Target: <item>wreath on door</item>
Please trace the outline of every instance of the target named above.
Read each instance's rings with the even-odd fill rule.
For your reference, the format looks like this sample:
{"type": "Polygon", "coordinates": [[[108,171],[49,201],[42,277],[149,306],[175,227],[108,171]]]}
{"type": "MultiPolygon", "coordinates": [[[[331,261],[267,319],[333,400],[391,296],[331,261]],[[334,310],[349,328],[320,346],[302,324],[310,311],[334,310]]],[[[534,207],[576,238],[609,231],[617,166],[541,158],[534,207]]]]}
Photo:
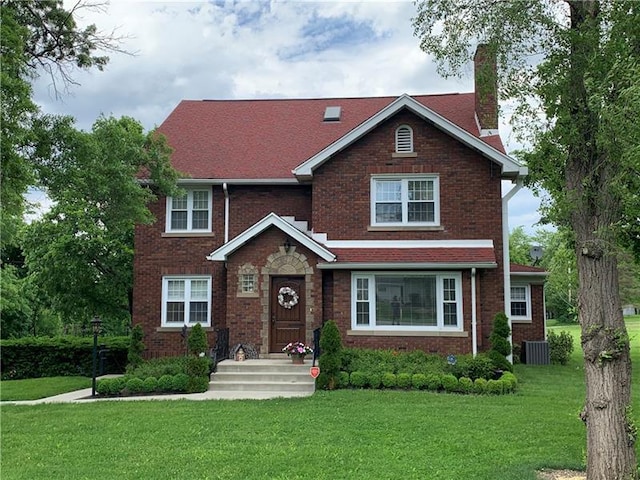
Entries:
{"type": "Polygon", "coordinates": [[[291,309],[299,302],[299,297],[295,290],[290,287],[280,287],[278,294],[278,302],[280,306],[287,309],[291,309]],[[287,301],[284,297],[288,297],[287,301]]]}

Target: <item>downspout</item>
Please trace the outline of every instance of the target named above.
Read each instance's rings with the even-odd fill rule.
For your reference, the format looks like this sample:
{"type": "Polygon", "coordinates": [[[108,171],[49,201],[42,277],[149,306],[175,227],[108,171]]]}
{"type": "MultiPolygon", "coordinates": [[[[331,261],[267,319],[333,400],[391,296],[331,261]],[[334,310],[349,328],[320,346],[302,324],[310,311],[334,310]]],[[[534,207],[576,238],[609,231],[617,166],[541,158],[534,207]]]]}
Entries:
{"type": "Polygon", "coordinates": [[[472,313],[472,351],[473,357],[476,357],[478,348],[477,347],[477,331],[476,292],[476,269],[474,266],[471,270],[471,291],[472,313]]]}
{"type": "Polygon", "coordinates": [[[224,243],[226,244],[229,240],[229,198],[228,187],[226,182],[223,183],[223,188],[225,200],[224,207],[224,243]]]}
{"type": "MultiPolygon", "coordinates": [[[[510,314],[510,305],[511,301],[510,292],[510,259],[509,236],[508,213],[508,202],[523,186],[521,177],[516,178],[516,184],[502,199],[503,251],[503,264],[504,286],[504,304],[505,314],[507,315],[510,332],[508,341],[513,348],[512,331],[512,324],[510,314]]],[[[507,358],[513,364],[513,357],[511,353],[507,358]]]]}

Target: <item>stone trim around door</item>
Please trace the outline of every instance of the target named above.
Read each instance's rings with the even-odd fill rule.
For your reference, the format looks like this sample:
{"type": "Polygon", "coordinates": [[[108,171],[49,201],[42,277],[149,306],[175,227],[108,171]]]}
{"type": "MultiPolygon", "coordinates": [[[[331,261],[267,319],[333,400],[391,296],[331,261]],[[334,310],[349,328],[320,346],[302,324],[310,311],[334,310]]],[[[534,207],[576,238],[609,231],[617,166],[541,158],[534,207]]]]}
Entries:
{"type": "Polygon", "coordinates": [[[313,269],[308,262],[306,255],[296,252],[296,246],[291,246],[288,253],[283,246],[279,246],[278,251],[268,256],[265,265],[261,270],[262,277],[261,288],[261,303],[262,307],[261,320],[262,325],[261,332],[262,344],[260,348],[260,354],[265,355],[269,354],[270,314],[270,277],[274,275],[297,275],[304,276],[305,284],[305,328],[306,342],[310,343],[313,335],[313,312],[315,308],[313,292],[313,269]]]}

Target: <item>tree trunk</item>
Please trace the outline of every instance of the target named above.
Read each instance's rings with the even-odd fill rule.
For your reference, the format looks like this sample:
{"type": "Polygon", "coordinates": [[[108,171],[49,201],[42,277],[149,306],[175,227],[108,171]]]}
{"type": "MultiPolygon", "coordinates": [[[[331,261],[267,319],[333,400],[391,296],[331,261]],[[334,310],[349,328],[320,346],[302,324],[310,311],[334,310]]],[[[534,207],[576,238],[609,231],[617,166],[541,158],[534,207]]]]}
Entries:
{"type": "Polygon", "coordinates": [[[620,219],[619,202],[612,184],[617,165],[598,147],[599,114],[591,108],[587,80],[588,64],[597,56],[600,46],[599,2],[594,1],[570,1],[572,40],[568,83],[573,87],[566,93],[570,122],[567,126],[571,136],[565,172],[567,198],[571,205],[571,223],[575,236],[579,285],[578,290],[578,307],[585,364],[586,400],[581,416],[587,427],[587,480],[625,480],[638,478],[635,448],[635,434],[630,416],[631,394],[631,366],[628,337],[623,319],[619,291],[615,238],[611,228],[620,219]]]}

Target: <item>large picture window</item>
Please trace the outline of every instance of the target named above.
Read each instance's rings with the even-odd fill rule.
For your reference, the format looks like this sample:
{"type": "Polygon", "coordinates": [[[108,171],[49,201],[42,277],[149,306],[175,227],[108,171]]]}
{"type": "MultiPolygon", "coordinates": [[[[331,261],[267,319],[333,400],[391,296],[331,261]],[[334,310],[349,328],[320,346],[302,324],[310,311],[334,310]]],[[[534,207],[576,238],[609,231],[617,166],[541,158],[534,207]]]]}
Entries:
{"type": "Polygon", "coordinates": [[[411,272],[391,273],[354,273],[352,277],[352,328],[370,329],[462,330],[462,309],[461,276],[457,273],[415,273],[411,272]]]}
{"type": "Polygon", "coordinates": [[[404,178],[393,176],[386,177],[373,177],[371,185],[371,224],[375,226],[427,226],[440,225],[439,210],[439,188],[438,177],[434,176],[428,177],[408,177],[404,178]]]}
{"type": "Polygon", "coordinates": [[[163,277],[163,285],[162,326],[174,326],[191,325],[199,323],[206,327],[211,325],[211,277],[204,276],[192,277],[171,277],[163,277]]]}
{"type": "Polygon", "coordinates": [[[167,223],[166,230],[169,232],[211,232],[211,193],[210,189],[191,189],[186,191],[184,195],[175,197],[169,197],[167,200],[167,223]]]}

